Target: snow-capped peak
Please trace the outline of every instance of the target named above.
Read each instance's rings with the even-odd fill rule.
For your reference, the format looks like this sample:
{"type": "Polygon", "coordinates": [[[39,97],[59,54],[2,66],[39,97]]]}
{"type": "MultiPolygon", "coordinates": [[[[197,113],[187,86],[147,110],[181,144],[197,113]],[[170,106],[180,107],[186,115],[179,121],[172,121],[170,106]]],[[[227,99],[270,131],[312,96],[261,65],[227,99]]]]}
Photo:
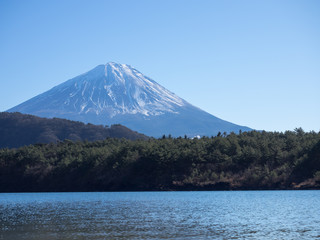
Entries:
{"type": "Polygon", "coordinates": [[[230,123],[215,117],[188,103],[129,65],[110,62],[104,65],[100,65],[89,71],[65,82],[39,95],[8,110],[10,112],[18,112],[31,114],[43,117],[57,117],[97,124],[122,124],[128,127],[151,136],[159,137],[165,134],[172,134],[176,136],[181,136],[186,135],[191,136],[208,136],[215,135],[219,132],[229,132],[231,131],[238,132],[240,128],[243,131],[250,129],[230,123]]]}
{"type": "Polygon", "coordinates": [[[59,91],[62,96],[63,102],[59,102],[59,108],[63,108],[68,111],[75,111],[81,114],[94,114],[99,115],[103,113],[113,117],[119,114],[141,114],[147,116],[152,116],[161,115],[167,112],[174,113],[178,113],[178,108],[185,105],[185,101],[163,87],[134,68],[129,65],[110,62],[104,65],[100,65],[88,72],[59,85],[50,91],[59,91]]]}

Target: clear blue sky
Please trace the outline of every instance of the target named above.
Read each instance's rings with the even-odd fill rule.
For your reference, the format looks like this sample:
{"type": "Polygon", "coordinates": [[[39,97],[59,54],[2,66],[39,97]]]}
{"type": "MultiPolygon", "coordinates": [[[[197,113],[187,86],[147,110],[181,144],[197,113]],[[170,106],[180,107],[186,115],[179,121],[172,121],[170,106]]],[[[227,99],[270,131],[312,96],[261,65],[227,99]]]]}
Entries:
{"type": "Polygon", "coordinates": [[[110,61],[129,64],[187,101],[220,118],[242,125],[270,131],[283,131],[301,127],[307,131],[320,131],[320,0],[230,1],[198,0],[161,0],[81,1],[77,0],[59,1],[31,1],[0,0],[0,111],[4,111],[96,66],[110,61]]]}

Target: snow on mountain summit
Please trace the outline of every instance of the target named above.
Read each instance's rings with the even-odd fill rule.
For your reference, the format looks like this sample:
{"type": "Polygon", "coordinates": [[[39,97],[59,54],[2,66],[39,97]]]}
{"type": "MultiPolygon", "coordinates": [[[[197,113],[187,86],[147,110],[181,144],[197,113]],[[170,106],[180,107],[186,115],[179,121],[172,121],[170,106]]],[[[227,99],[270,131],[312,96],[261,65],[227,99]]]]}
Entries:
{"type": "Polygon", "coordinates": [[[175,112],[176,106],[182,106],[186,103],[180,98],[130,66],[125,64],[119,64],[111,62],[104,65],[100,65],[91,71],[70,80],[71,85],[70,88],[64,88],[64,84],[57,86],[69,92],[69,96],[65,99],[64,104],[67,106],[73,106],[76,111],[80,113],[94,113],[98,115],[102,112],[107,112],[112,117],[118,114],[134,114],[139,113],[146,116],[153,115],[160,115],[166,112],[175,112]]]}
{"type": "MultiPolygon", "coordinates": [[[[46,92],[37,96],[47,103],[47,109],[58,108],[67,112],[76,112],[79,114],[94,114],[99,115],[103,113],[113,117],[119,114],[135,114],[139,113],[146,116],[155,116],[163,114],[166,112],[177,113],[176,109],[186,104],[186,102],[151,79],[143,75],[142,73],[128,65],[110,62],[105,65],[100,65],[90,71],[61,84],[46,92]],[[51,96],[55,96],[55,99],[51,99],[51,96]]],[[[31,108],[28,104],[27,108],[31,108]]],[[[23,104],[21,107],[24,108],[23,104]]]]}
{"type": "Polygon", "coordinates": [[[36,115],[42,117],[57,117],[89,123],[108,125],[120,123],[132,129],[150,136],[160,137],[164,134],[171,134],[174,136],[181,136],[185,135],[192,136],[214,135],[219,132],[242,131],[249,130],[249,128],[236,125],[218,118],[192,105],[163,87],[153,80],[129,65],[110,62],[104,65],[100,65],[89,71],[65,82],[8,110],[8,112],[18,112],[36,115]]]}

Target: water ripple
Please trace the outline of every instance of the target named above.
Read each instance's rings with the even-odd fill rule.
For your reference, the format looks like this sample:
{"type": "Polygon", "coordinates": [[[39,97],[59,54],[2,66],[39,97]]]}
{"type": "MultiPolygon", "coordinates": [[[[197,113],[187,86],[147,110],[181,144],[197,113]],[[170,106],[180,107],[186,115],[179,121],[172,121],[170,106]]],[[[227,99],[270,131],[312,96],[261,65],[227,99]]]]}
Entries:
{"type": "Polygon", "coordinates": [[[0,194],[0,239],[90,239],[320,239],[320,191],[235,191],[233,192],[148,192],[114,193],[28,193],[0,194]]]}

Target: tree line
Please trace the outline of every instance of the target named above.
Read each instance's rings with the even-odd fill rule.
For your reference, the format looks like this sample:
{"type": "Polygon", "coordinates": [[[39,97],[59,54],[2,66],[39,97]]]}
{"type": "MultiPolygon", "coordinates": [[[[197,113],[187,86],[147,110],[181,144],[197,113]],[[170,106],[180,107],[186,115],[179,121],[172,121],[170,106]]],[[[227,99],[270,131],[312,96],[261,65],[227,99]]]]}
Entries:
{"type": "Polygon", "coordinates": [[[109,138],[95,142],[81,141],[75,142],[68,140],[62,142],[45,144],[37,144],[14,149],[0,148],[0,192],[40,191],[133,191],[176,190],[234,190],[257,189],[320,189],[320,132],[305,132],[300,128],[293,131],[279,132],[253,131],[240,133],[223,134],[213,137],[206,137],[190,139],[186,137],[173,138],[169,136],[164,136],[159,139],[141,139],[133,140],[109,138]]]}

